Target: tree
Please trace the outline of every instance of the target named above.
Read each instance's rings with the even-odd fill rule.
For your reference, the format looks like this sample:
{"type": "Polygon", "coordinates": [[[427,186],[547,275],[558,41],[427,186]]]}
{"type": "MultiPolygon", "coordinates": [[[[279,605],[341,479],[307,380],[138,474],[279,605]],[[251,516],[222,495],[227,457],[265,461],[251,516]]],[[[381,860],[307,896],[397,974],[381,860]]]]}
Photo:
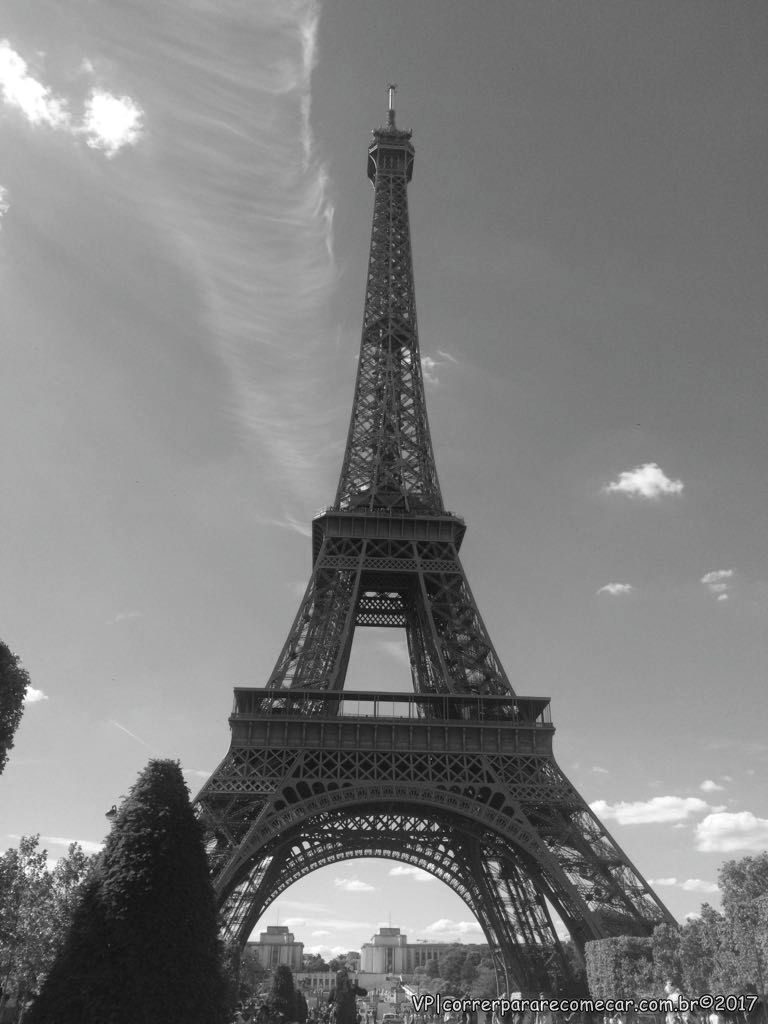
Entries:
{"type": "Polygon", "coordinates": [[[240,998],[249,998],[255,996],[267,976],[267,971],[262,964],[257,950],[250,945],[246,945],[241,957],[239,966],[240,992],[240,998]]]}
{"type": "Polygon", "coordinates": [[[295,1021],[297,1017],[296,993],[291,969],[288,965],[282,964],[275,969],[271,989],[266,1001],[269,1013],[269,1021],[295,1021]]]}
{"type": "Polygon", "coordinates": [[[303,970],[308,972],[325,971],[329,970],[329,964],[318,954],[303,954],[302,960],[303,970]]]}
{"type": "Polygon", "coordinates": [[[590,995],[594,999],[622,998],[630,999],[654,995],[652,948],[652,939],[632,936],[618,936],[587,942],[585,948],[587,977],[590,995]]]}
{"type": "Polygon", "coordinates": [[[477,968],[470,954],[467,954],[461,967],[460,975],[462,984],[467,988],[471,986],[477,976],[477,968]]]}
{"type": "Polygon", "coordinates": [[[22,717],[24,700],[30,680],[26,671],[21,667],[19,660],[1,640],[0,642],[0,774],[2,774],[8,759],[8,753],[14,743],[14,736],[22,717]]]}
{"type": "Polygon", "coordinates": [[[96,870],[88,880],[60,955],[27,1019],[27,1024],[136,1024],[160,1020],[167,1024],[217,1024],[224,1021],[225,987],[219,955],[216,910],[200,828],[189,802],[189,795],[178,762],[154,760],[145,768],[119,811],[96,870]]]}
{"type": "Polygon", "coordinates": [[[18,849],[8,850],[0,859],[0,989],[7,994],[24,995],[35,992],[49,970],[69,925],[84,881],[92,867],[94,857],[86,855],[77,843],[70,844],[67,856],[60,858],[52,873],[47,869],[47,851],[39,849],[39,836],[21,838],[18,849]]]}
{"type": "Polygon", "coordinates": [[[35,988],[38,979],[50,964],[54,946],[53,926],[50,913],[53,901],[53,882],[46,865],[47,851],[39,849],[39,836],[21,838],[18,849],[9,849],[0,859],[0,987],[1,992],[23,995],[35,988]]]}
{"type": "Polygon", "coordinates": [[[681,935],[681,929],[676,925],[665,923],[656,926],[652,938],[652,951],[654,975],[654,982],[657,992],[661,993],[667,980],[677,987],[682,986],[681,935]]]}
{"type": "Polygon", "coordinates": [[[440,971],[437,959],[433,958],[428,958],[425,963],[425,972],[428,978],[436,978],[440,976],[440,971]]]}
{"type": "Polygon", "coordinates": [[[754,857],[748,856],[736,861],[726,862],[719,871],[718,879],[722,894],[722,904],[730,941],[735,975],[733,979],[734,990],[744,991],[751,987],[764,996],[768,984],[768,963],[765,952],[768,941],[768,924],[763,910],[764,902],[768,895],[768,851],[754,857]]]}
{"type": "Polygon", "coordinates": [[[492,999],[496,997],[497,993],[496,974],[493,969],[478,966],[476,969],[476,975],[473,981],[470,991],[470,997],[480,999],[492,999]]]}
{"type": "Polygon", "coordinates": [[[438,959],[439,973],[440,977],[444,979],[452,985],[461,985],[461,971],[466,958],[466,950],[461,944],[455,944],[443,953],[438,959]]]}

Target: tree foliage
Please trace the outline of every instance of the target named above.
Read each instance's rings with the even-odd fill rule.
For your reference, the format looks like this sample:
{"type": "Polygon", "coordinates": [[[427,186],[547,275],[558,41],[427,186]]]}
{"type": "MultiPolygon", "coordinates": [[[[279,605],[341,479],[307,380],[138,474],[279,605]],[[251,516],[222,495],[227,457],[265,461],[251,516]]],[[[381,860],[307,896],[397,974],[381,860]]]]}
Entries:
{"type": "Polygon", "coordinates": [[[648,937],[618,936],[588,942],[585,947],[587,979],[591,996],[595,999],[624,998],[630,999],[654,994],[652,939],[648,937]]]}
{"type": "Polygon", "coordinates": [[[9,750],[13,747],[14,736],[22,717],[24,700],[29,682],[29,676],[21,666],[19,660],[1,640],[0,643],[0,775],[7,764],[9,750]]]}
{"type": "Polygon", "coordinates": [[[27,1019],[28,1024],[127,1024],[219,1024],[224,1018],[225,987],[219,957],[216,910],[200,828],[190,805],[188,791],[177,762],[156,760],[149,763],[120,809],[97,867],[75,912],[72,926],[41,994],[27,1019]]]}
{"type": "Polygon", "coordinates": [[[40,849],[38,836],[21,838],[18,849],[10,849],[0,857],[0,990],[20,996],[35,992],[50,968],[72,918],[84,880],[92,869],[94,857],[86,855],[77,843],[71,844],[66,856],[60,859],[52,872],[47,869],[47,850],[40,849]]]}
{"type": "Polygon", "coordinates": [[[304,953],[302,959],[303,970],[310,972],[322,971],[324,972],[330,969],[329,964],[318,954],[310,954],[304,953]]]}

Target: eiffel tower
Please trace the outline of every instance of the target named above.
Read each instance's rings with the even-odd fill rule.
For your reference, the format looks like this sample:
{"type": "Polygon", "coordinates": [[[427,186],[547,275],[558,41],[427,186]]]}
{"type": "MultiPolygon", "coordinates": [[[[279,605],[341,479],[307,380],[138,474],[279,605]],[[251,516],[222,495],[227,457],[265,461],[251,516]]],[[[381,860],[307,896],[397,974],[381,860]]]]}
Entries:
{"type": "Polygon", "coordinates": [[[444,508],[430,439],[418,342],[407,194],[415,160],[410,131],[397,129],[391,86],[387,124],[372,132],[366,172],[374,187],[374,207],[359,364],[349,433],[334,505],[312,520],[313,570],[304,596],[266,687],[235,689],[230,750],[197,797],[226,937],[242,945],[270,904],[293,883],[319,867],[355,857],[384,857],[415,865],[438,877],[462,898],[483,929],[506,987],[536,992],[569,972],[556,925],[558,916],[581,953],[587,940],[618,934],[644,935],[673,918],[556,764],[548,698],[516,696],[486,629],[459,560],[465,522],[444,508]],[[357,626],[404,628],[413,680],[413,693],[346,691],[343,686],[357,626]]]}

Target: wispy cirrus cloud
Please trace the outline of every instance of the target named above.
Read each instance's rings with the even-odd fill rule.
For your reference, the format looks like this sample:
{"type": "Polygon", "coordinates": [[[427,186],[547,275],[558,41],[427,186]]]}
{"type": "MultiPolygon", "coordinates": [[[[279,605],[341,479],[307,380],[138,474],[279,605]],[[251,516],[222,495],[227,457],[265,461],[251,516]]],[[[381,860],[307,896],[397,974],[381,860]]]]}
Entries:
{"type": "Polygon", "coordinates": [[[668,477],[664,471],[655,463],[647,463],[630,470],[621,472],[617,480],[610,482],[603,487],[604,493],[618,493],[650,500],[656,500],[665,495],[676,495],[682,493],[684,486],[683,481],[679,479],[675,480],[668,477]]]}
{"type": "Polygon", "coordinates": [[[300,928],[318,928],[331,932],[344,931],[352,929],[369,929],[373,927],[372,922],[336,918],[286,917],[283,923],[291,929],[300,928]]]}
{"type": "Polygon", "coordinates": [[[763,851],[768,845],[768,819],[755,816],[752,812],[746,811],[730,813],[720,809],[710,814],[697,825],[695,838],[697,851],[727,853],[739,851],[763,851]]]}
{"type": "Polygon", "coordinates": [[[625,595],[631,593],[634,589],[633,585],[626,583],[612,582],[602,586],[597,590],[596,594],[606,593],[612,596],[616,596],[625,595]]]}
{"type": "Polygon", "coordinates": [[[10,207],[8,200],[8,192],[6,188],[0,185],[0,219],[7,213],[10,207]]]}
{"type": "Polygon", "coordinates": [[[83,850],[86,854],[95,854],[100,852],[103,847],[103,842],[97,842],[88,840],[67,838],[50,836],[41,836],[42,840],[47,843],[58,846],[69,847],[72,843],[77,843],[83,850]]]}
{"type": "Polygon", "coordinates": [[[82,117],[72,115],[69,99],[58,95],[31,74],[27,62],[11,45],[7,38],[0,42],[0,94],[5,105],[19,112],[30,125],[50,128],[83,138],[89,147],[103,151],[109,157],[114,157],[123,147],[135,145],[140,139],[143,128],[143,111],[135,101],[127,96],[116,96],[104,89],[93,87],[84,102],[82,117]]]}
{"type": "Polygon", "coordinates": [[[116,728],[145,747],[151,750],[151,746],[139,736],[117,721],[115,720],[109,720],[108,724],[116,728]]]}
{"type": "Polygon", "coordinates": [[[377,641],[376,646],[381,652],[403,665],[410,666],[410,657],[407,646],[404,640],[394,639],[390,640],[381,640],[377,641]]]}
{"type": "Polygon", "coordinates": [[[623,825],[679,822],[695,814],[703,813],[714,809],[699,797],[660,796],[646,801],[620,802],[610,804],[604,800],[597,800],[590,804],[590,808],[603,820],[613,820],[623,825]]]}
{"type": "Polygon", "coordinates": [[[177,244],[202,299],[207,339],[228,373],[230,388],[230,415],[237,434],[260,458],[259,472],[272,501],[313,503],[326,483],[325,470],[337,457],[324,440],[338,412],[322,400],[333,370],[324,356],[332,345],[329,300],[339,275],[333,253],[333,211],[327,167],[318,152],[311,126],[313,70],[318,58],[320,4],[315,0],[266,0],[254,5],[231,5],[237,30],[237,61],[222,61],[216,45],[222,22],[217,5],[198,5],[190,19],[182,18],[178,43],[171,51],[160,47],[173,87],[164,116],[174,125],[173,148],[166,148],[167,178],[174,186],[155,198],[157,218],[177,244]],[[211,64],[215,67],[215,90],[208,81],[211,64]],[[178,107],[184,109],[184,122],[178,122],[178,107]]]}

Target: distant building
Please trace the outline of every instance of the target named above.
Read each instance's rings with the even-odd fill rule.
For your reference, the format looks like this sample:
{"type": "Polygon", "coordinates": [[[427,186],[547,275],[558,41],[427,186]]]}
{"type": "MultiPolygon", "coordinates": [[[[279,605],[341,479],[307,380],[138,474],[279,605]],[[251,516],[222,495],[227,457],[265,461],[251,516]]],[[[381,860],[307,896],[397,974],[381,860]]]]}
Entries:
{"type": "Polygon", "coordinates": [[[382,927],[369,943],[363,944],[361,952],[360,972],[368,974],[411,974],[418,967],[423,967],[429,959],[437,959],[453,944],[425,942],[408,943],[407,936],[400,933],[399,927],[382,927]]]}
{"type": "Polygon", "coordinates": [[[302,971],[304,943],[294,941],[294,935],[289,931],[287,926],[268,926],[266,932],[261,933],[258,942],[247,942],[247,948],[252,949],[256,952],[263,967],[271,971],[280,965],[285,964],[289,966],[293,972],[302,971]]]}

